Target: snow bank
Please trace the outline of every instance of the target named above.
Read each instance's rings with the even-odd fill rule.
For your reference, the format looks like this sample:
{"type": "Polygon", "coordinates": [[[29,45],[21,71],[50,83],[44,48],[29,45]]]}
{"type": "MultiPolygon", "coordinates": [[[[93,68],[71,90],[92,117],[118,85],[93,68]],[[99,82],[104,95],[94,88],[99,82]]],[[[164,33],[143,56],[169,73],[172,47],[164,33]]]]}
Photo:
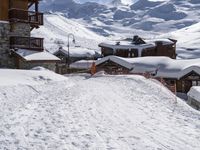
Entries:
{"type": "Polygon", "coordinates": [[[192,98],[193,98],[199,102],[200,102],[200,86],[193,86],[188,93],[188,96],[192,98]]]}
{"type": "MultiPolygon", "coordinates": [[[[107,76],[103,75],[92,78],[81,76],[69,76],[68,82],[56,82],[43,85],[25,86],[4,88],[0,86],[0,97],[1,101],[0,110],[0,144],[2,149],[50,149],[54,150],[59,149],[124,149],[128,150],[135,149],[174,149],[178,150],[187,149],[199,150],[200,146],[200,125],[199,118],[200,114],[192,109],[181,100],[177,98],[177,103],[174,95],[164,87],[157,83],[139,76],[107,76]]],[[[5,74],[1,74],[0,78],[2,78],[5,74]]],[[[25,77],[23,80],[27,80],[25,77]]]]}
{"type": "Polygon", "coordinates": [[[51,71],[47,70],[22,70],[0,69],[0,86],[5,86],[22,85],[31,85],[46,84],[46,83],[59,81],[66,80],[66,78],[51,71]]]}

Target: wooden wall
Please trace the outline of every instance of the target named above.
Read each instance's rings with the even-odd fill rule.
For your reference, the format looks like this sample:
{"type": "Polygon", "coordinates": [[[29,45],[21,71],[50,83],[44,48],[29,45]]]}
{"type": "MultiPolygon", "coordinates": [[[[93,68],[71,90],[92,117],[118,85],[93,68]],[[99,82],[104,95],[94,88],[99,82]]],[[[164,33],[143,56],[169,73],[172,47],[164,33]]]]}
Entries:
{"type": "Polygon", "coordinates": [[[7,21],[8,19],[8,14],[9,4],[9,0],[0,0],[0,20],[2,20],[7,21]]]}
{"type": "Polygon", "coordinates": [[[104,71],[109,74],[116,75],[125,74],[129,74],[130,72],[130,70],[118,64],[111,61],[107,61],[103,63],[96,66],[97,72],[102,71],[104,71]]]}
{"type": "Polygon", "coordinates": [[[12,2],[10,4],[11,8],[16,8],[26,10],[28,10],[28,0],[9,0],[12,2]]]}
{"type": "Polygon", "coordinates": [[[26,10],[28,10],[28,0],[0,0],[0,20],[2,20],[7,21],[8,19],[8,15],[9,7],[12,8],[16,8],[26,10]]]}
{"type": "Polygon", "coordinates": [[[158,44],[156,49],[157,53],[157,56],[167,56],[173,59],[176,59],[176,48],[175,44],[165,45],[158,44]]]}

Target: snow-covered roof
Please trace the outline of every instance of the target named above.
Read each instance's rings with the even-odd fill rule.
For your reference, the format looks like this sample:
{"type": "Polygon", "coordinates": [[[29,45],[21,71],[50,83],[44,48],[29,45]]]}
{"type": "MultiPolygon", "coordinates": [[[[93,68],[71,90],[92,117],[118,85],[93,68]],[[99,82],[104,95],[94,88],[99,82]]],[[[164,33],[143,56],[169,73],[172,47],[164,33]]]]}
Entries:
{"type": "Polygon", "coordinates": [[[144,40],[145,42],[145,44],[135,44],[131,42],[133,41],[109,41],[103,42],[98,45],[101,47],[108,47],[114,49],[142,49],[154,47],[156,46],[156,42],[160,42],[164,45],[173,44],[175,43],[171,40],[169,39],[150,39],[148,40],[144,40]]]}
{"type": "Polygon", "coordinates": [[[119,49],[129,50],[130,49],[136,49],[138,50],[138,54],[140,58],[142,54],[142,52],[143,50],[148,48],[152,48],[156,47],[156,42],[161,42],[163,46],[164,45],[170,45],[175,43],[172,40],[168,39],[153,39],[151,40],[144,40],[145,42],[145,44],[135,44],[131,42],[133,41],[109,41],[103,42],[98,45],[101,47],[106,47],[110,48],[114,50],[119,49]]]}
{"type": "Polygon", "coordinates": [[[6,23],[6,24],[10,22],[6,21],[0,20],[0,23],[6,23]]]}
{"type": "Polygon", "coordinates": [[[146,43],[153,43],[160,42],[164,45],[168,45],[173,44],[175,43],[171,40],[169,39],[148,39],[150,40],[145,40],[146,43]]]}
{"type": "Polygon", "coordinates": [[[60,59],[52,54],[48,52],[44,51],[41,52],[28,50],[24,49],[17,49],[19,50],[15,51],[14,52],[25,60],[28,61],[60,61],[60,59]]]}
{"type": "MultiPolygon", "coordinates": [[[[69,49],[70,57],[91,57],[98,56],[101,55],[94,50],[91,50],[86,48],[80,47],[70,47],[69,49]]],[[[55,52],[54,55],[58,54],[60,52],[66,55],[68,55],[68,47],[62,47],[62,48],[55,52]]]]}
{"type": "Polygon", "coordinates": [[[141,48],[143,49],[153,47],[155,47],[155,43],[151,42],[152,43],[141,44],[137,44],[139,45],[134,44],[130,41],[109,41],[107,42],[103,42],[98,45],[101,47],[108,47],[114,49],[141,49],[141,48]],[[120,44],[117,44],[118,43],[120,44]]]}
{"type": "Polygon", "coordinates": [[[120,57],[114,56],[106,56],[108,57],[104,57],[101,59],[96,61],[96,64],[97,66],[107,61],[111,61],[116,63],[128,69],[132,69],[133,67],[133,65],[127,61],[120,57]]]}
{"type": "Polygon", "coordinates": [[[200,102],[200,86],[193,86],[188,93],[188,96],[192,98],[193,98],[199,102],[200,102]]]}
{"type": "Polygon", "coordinates": [[[185,75],[191,72],[191,71],[195,71],[196,73],[200,74],[200,59],[179,60],[172,59],[167,57],[147,57],[129,58],[125,58],[114,56],[107,56],[96,62],[96,65],[98,65],[109,60],[110,60],[123,66],[129,69],[131,69],[133,68],[132,72],[135,73],[143,73],[148,72],[155,73],[157,70],[157,75],[155,76],[162,77],[171,78],[175,78],[179,79],[185,75]]]}
{"type": "Polygon", "coordinates": [[[95,62],[95,60],[79,60],[81,61],[77,61],[71,64],[70,63],[70,68],[83,69],[90,69],[92,65],[93,62],[95,62]]]}

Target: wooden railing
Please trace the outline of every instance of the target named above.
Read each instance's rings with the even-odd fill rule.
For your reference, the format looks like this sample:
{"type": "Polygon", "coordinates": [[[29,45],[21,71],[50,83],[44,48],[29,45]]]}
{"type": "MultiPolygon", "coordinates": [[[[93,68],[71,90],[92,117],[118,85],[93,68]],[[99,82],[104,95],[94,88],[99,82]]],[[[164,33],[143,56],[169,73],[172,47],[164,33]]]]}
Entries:
{"type": "Polygon", "coordinates": [[[15,48],[24,49],[32,50],[37,51],[42,51],[44,50],[43,45],[43,38],[39,38],[27,37],[23,37],[13,36],[15,37],[10,37],[10,48],[15,49],[15,48]]]}
{"type": "Polygon", "coordinates": [[[32,25],[38,25],[36,26],[43,25],[43,13],[36,12],[19,9],[13,8],[9,10],[9,18],[11,22],[19,22],[28,23],[32,25]]]}

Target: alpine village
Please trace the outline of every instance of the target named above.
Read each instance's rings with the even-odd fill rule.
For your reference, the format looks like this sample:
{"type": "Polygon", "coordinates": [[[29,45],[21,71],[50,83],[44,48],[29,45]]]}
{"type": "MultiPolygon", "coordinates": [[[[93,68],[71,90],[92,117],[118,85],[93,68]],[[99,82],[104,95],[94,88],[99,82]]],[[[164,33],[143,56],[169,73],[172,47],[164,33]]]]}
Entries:
{"type": "MultiPolygon", "coordinates": [[[[183,62],[176,60],[176,46],[177,40],[173,39],[157,39],[145,40],[137,35],[133,36],[132,40],[129,38],[119,41],[110,41],[99,43],[99,47],[101,48],[101,56],[89,58],[82,56],[77,58],[69,57],[69,51],[65,50],[61,47],[53,54],[44,49],[44,39],[40,37],[32,37],[31,32],[34,28],[38,28],[44,24],[43,19],[43,13],[39,12],[39,4],[40,0],[1,0],[0,11],[0,29],[1,33],[0,42],[0,64],[1,68],[30,69],[37,66],[42,66],[56,72],[61,74],[81,72],[90,72],[93,74],[100,71],[104,71],[109,74],[115,75],[126,74],[137,74],[155,78],[168,88],[175,93],[183,93],[187,94],[192,86],[200,86],[200,67],[196,66],[195,61],[188,69],[183,71],[177,67],[183,62]],[[70,67],[70,65],[84,59],[91,63],[87,68],[81,69],[77,67],[70,67]],[[172,68],[166,68],[162,61],[162,58],[174,62],[172,68]],[[142,61],[146,59],[156,60],[155,66],[148,65],[148,62],[142,61]],[[161,58],[161,62],[157,60],[161,58]],[[164,65],[164,67],[159,67],[164,65]]],[[[199,108],[200,104],[194,99],[191,103],[199,108]]]]}
{"type": "Polygon", "coordinates": [[[200,145],[200,33],[200,19],[199,12],[200,4],[199,0],[164,0],[49,0],[0,0],[0,150],[96,150],[109,150],[113,149],[120,150],[163,150],[200,150],[200,145]]]}

